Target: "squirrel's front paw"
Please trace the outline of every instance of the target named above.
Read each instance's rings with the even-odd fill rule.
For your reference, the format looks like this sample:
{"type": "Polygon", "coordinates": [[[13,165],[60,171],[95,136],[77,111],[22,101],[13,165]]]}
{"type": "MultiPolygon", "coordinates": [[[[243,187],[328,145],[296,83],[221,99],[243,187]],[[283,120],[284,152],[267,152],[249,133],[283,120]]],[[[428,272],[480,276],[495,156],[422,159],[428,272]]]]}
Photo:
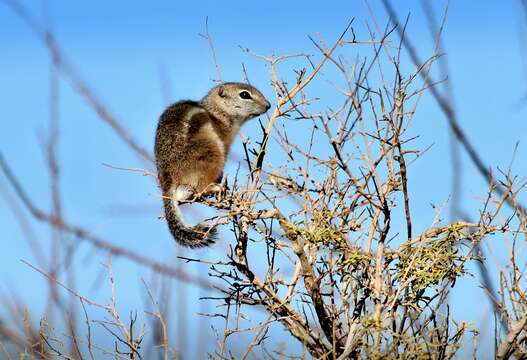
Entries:
{"type": "Polygon", "coordinates": [[[223,191],[223,187],[221,185],[214,183],[213,183],[209,185],[205,189],[200,195],[203,197],[210,197],[215,196],[217,197],[223,191]]]}

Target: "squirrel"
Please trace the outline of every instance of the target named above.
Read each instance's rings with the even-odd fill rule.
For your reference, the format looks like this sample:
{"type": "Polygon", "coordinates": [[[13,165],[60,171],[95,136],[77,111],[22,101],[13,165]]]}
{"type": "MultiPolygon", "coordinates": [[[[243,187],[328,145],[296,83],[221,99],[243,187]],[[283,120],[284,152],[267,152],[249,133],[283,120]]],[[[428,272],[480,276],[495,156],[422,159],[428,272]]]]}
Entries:
{"type": "Polygon", "coordinates": [[[159,184],[162,191],[165,215],[169,230],[176,241],[182,245],[193,248],[208,246],[215,242],[217,231],[215,226],[201,223],[195,226],[188,225],[184,220],[178,206],[180,202],[197,195],[206,195],[221,191],[220,183],[223,174],[223,170],[230,147],[241,126],[248,120],[264,113],[272,106],[259,90],[248,84],[231,82],[219,85],[211,89],[201,101],[182,100],[171,105],[160,115],[155,138],[155,154],[159,184]]]}

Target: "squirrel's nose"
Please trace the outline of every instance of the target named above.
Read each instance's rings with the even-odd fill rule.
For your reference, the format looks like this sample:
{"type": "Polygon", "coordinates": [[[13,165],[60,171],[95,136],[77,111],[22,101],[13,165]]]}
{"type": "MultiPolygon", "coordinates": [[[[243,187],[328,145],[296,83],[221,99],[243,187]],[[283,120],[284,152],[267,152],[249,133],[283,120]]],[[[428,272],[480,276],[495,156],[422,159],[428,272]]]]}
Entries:
{"type": "Polygon", "coordinates": [[[266,111],[270,109],[271,105],[269,102],[267,102],[266,107],[266,111]]]}

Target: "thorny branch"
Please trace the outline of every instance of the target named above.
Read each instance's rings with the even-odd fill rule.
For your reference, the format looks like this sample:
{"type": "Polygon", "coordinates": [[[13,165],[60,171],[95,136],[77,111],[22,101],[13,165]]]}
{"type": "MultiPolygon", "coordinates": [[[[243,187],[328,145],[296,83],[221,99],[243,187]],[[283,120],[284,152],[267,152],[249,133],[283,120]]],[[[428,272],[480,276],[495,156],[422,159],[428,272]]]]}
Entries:
{"type": "MultiPolygon", "coordinates": [[[[421,74],[430,92],[445,115],[448,121],[453,133],[465,149],[473,163],[481,174],[486,180],[490,184],[494,182],[493,175],[466,135],[459,124],[457,117],[449,101],[444,98],[439,92],[438,88],[432,85],[436,82],[428,75],[424,76],[424,73],[421,74]]],[[[389,14],[391,19],[394,23],[401,37],[401,39],[412,60],[416,66],[421,66],[423,63],[419,57],[415,48],[410,41],[408,37],[403,34],[403,28],[400,23],[394,9],[389,0],[382,0],[385,8],[389,14]]],[[[527,215],[527,208],[521,204],[517,203],[511,198],[506,201],[513,209],[519,211],[519,215],[524,219],[527,215]]],[[[498,184],[495,188],[496,193],[501,196],[507,193],[507,189],[498,184]]]]}

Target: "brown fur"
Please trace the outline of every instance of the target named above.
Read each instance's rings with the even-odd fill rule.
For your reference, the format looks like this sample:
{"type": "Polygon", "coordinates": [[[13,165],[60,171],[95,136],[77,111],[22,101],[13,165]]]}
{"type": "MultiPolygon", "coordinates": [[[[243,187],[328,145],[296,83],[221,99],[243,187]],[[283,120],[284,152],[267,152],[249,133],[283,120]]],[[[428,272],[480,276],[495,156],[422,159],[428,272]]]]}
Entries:
{"type": "Polygon", "coordinates": [[[210,226],[201,224],[192,227],[185,224],[177,207],[177,203],[196,193],[204,193],[214,188],[213,184],[221,177],[228,152],[235,136],[242,124],[249,119],[263,113],[270,107],[269,103],[257,89],[249,85],[240,83],[227,83],[214,88],[199,102],[186,100],[178,102],[168,107],[160,118],[156,132],[155,151],[159,182],[163,194],[165,213],[170,231],[176,240],[183,245],[191,247],[207,246],[213,242],[216,229],[210,226]],[[250,93],[252,99],[243,99],[240,94],[244,90],[250,93]]]}

